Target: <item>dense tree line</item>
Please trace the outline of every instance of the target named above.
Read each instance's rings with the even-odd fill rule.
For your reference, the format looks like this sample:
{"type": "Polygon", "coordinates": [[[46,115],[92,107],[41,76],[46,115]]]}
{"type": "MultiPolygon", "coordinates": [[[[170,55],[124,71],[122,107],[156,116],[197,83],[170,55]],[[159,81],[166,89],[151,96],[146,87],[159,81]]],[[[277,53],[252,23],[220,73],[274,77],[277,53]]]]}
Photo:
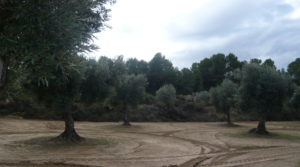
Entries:
{"type": "MultiPolygon", "coordinates": [[[[282,113],[283,108],[293,111],[297,113],[299,110],[297,97],[299,93],[297,86],[297,81],[299,77],[296,72],[299,67],[294,65],[300,59],[297,59],[288,66],[288,71],[280,70],[276,70],[274,62],[270,59],[263,61],[259,59],[253,59],[249,61],[239,61],[237,57],[233,54],[226,55],[222,54],[216,54],[209,58],[204,59],[198,63],[194,63],[191,68],[178,69],[167,59],[161,53],[157,53],[149,62],[132,58],[125,60],[120,56],[114,59],[102,56],[98,60],[81,57],[74,59],[73,63],[78,65],[76,72],[69,72],[68,84],[60,83],[59,76],[63,75],[56,71],[56,84],[50,84],[46,87],[31,83],[16,74],[14,82],[10,82],[22,95],[18,98],[29,99],[28,103],[35,103],[33,99],[39,99],[44,105],[49,106],[56,115],[64,112],[56,112],[61,110],[73,111],[78,110],[88,115],[90,110],[94,112],[101,112],[115,113],[117,115],[114,120],[118,119],[123,120],[125,125],[130,125],[130,113],[134,110],[138,110],[140,104],[156,105],[160,113],[154,117],[169,117],[169,120],[177,120],[176,117],[180,117],[181,112],[189,112],[188,110],[178,111],[179,100],[182,96],[185,104],[189,103],[188,97],[191,96],[191,101],[196,105],[201,105],[202,109],[210,105],[214,105],[217,112],[225,114],[227,123],[232,125],[231,112],[250,113],[255,118],[261,120],[258,127],[262,127],[263,131],[256,131],[259,133],[268,133],[265,129],[264,122],[274,118],[282,113]],[[97,106],[93,110],[89,106],[97,106]]],[[[182,120],[189,120],[188,116],[187,118],[182,120]]],[[[76,113],[80,118],[80,114],[76,113]]]]}

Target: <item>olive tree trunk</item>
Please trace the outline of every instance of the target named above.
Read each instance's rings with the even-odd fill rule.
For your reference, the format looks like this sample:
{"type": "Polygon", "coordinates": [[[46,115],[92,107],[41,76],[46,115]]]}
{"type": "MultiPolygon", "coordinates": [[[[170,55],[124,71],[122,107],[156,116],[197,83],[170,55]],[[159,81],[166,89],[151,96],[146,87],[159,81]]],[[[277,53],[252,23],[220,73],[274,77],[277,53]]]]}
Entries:
{"type": "Polygon", "coordinates": [[[123,123],[124,126],[131,126],[128,116],[128,110],[127,106],[124,106],[123,108],[124,112],[124,116],[123,123]]]}
{"type": "Polygon", "coordinates": [[[232,125],[231,116],[230,111],[228,111],[226,112],[227,116],[227,124],[232,125]]]}
{"type": "Polygon", "coordinates": [[[260,134],[262,134],[265,135],[270,133],[266,130],[265,121],[266,123],[265,119],[260,119],[260,120],[256,129],[255,133],[260,134]]]}
{"type": "Polygon", "coordinates": [[[75,107],[72,107],[66,111],[64,118],[65,124],[65,128],[64,132],[59,135],[59,136],[54,139],[64,141],[77,142],[82,141],[85,139],[81,137],[80,137],[76,131],[74,125],[74,120],[72,114],[75,107]]]}
{"type": "Polygon", "coordinates": [[[266,128],[265,124],[266,120],[265,118],[261,118],[258,123],[257,128],[252,129],[248,132],[253,133],[254,133],[262,135],[268,135],[269,133],[266,128]]]}
{"type": "Polygon", "coordinates": [[[6,58],[1,58],[0,56],[0,97],[2,92],[3,91],[6,84],[7,72],[7,63],[5,59],[6,58]]]}

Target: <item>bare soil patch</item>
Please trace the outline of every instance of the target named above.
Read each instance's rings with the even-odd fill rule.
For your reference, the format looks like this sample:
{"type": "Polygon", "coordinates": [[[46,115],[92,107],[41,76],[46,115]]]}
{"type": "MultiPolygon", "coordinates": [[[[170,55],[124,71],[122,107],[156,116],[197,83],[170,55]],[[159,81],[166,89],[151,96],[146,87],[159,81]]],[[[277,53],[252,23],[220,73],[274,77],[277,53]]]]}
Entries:
{"type": "Polygon", "coordinates": [[[119,123],[102,123],[80,122],[76,122],[76,128],[79,134],[88,139],[82,143],[54,143],[50,139],[60,134],[63,130],[63,122],[57,121],[44,121],[28,120],[9,118],[0,119],[0,166],[9,167],[33,167],[37,166],[46,167],[151,167],[173,166],[186,167],[216,166],[220,167],[235,166],[252,166],[256,167],[265,166],[277,166],[298,167],[300,158],[300,139],[299,122],[274,122],[267,124],[267,129],[276,136],[266,137],[244,136],[243,133],[256,126],[256,122],[244,122],[236,123],[241,126],[231,127],[221,126],[223,123],[134,123],[129,127],[124,127],[119,123]]]}

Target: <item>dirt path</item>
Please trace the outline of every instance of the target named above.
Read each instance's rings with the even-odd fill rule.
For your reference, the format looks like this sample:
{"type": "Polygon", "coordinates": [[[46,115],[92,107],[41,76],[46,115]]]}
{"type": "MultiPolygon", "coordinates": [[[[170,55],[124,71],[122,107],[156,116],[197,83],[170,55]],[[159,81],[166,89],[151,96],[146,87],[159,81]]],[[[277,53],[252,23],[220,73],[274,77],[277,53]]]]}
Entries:
{"type": "MultiPolygon", "coordinates": [[[[76,128],[81,135],[85,137],[97,139],[104,139],[111,142],[106,145],[89,145],[69,147],[45,148],[41,148],[34,145],[23,144],[25,140],[29,140],[33,138],[47,136],[57,136],[63,129],[63,123],[56,121],[37,121],[17,119],[0,119],[0,166],[9,167],[32,167],[36,166],[47,167],[153,167],[159,167],[173,165],[177,165],[181,167],[196,167],[211,166],[216,167],[239,166],[283,166],[298,167],[300,159],[300,140],[254,138],[232,137],[226,133],[238,133],[246,130],[255,125],[254,123],[242,123],[243,127],[233,128],[219,126],[220,123],[136,123],[131,127],[123,127],[116,123],[99,123],[81,122],[76,124],[76,128]]],[[[288,133],[300,134],[299,129],[295,129],[283,126],[279,124],[275,124],[269,127],[288,133]]]]}

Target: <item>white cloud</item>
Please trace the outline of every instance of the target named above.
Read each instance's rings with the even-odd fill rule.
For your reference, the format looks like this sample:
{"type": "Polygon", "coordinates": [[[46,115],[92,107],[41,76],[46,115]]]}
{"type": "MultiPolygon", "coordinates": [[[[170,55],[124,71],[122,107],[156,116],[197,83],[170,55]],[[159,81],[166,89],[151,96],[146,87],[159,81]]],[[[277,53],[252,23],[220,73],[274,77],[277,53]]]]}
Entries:
{"type": "Polygon", "coordinates": [[[264,0],[243,1],[238,0],[152,0],[118,0],[116,4],[112,7],[111,20],[108,24],[113,28],[104,31],[97,35],[98,39],[96,43],[101,49],[94,53],[95,56],[105,55],[111,57],[123,54],[125,58],[134,57],[139,59],[150,60],[156,52],[161,52],[167,56],[176,66],[184,67],[188,67],[194,62],[210,56],[215,53],[222,52],[226,53],[233,52],[242,59],[249,59],[255,57],[274,59],[278,66],[284,67],[296,57],[300,52],[299,47],[294,47],[300,45],[300,34],[298,31],[300,27],[300,0],[286,0],[282,1],[264,0]],[[282,54],[286,57],[284,63],[282,60],[282,54]]]}

